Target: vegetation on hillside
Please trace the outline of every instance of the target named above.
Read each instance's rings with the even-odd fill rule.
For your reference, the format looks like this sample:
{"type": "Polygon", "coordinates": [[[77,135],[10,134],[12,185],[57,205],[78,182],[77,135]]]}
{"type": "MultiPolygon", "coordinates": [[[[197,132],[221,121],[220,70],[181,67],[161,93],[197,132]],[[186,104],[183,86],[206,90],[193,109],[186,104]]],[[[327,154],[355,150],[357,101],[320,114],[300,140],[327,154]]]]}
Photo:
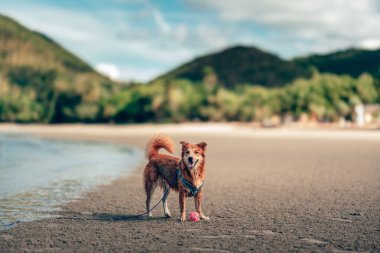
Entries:
{"type": "Polygon", "coordinates": [[[332,74],[320,74],[316,72],[310,79],[298,79],[288,85],[278,88],[267,88],[262,86],[240,85],[232,89],[222,87],[216,82],[206,82],[211,78],[206,76],[202,82],[194,83],[184,79],[180,79],[168,81],[158,81],[149,85],[140,85],[129,88],[116,94],[104,103],[105,111],[112,112],[106,116],[108,121],[119,122],[177,122],[198,120],[203,121],[255,121],[262,122],[274,116],[284,117],[292,116],[297,120],[303,113],[320,121],[338,121],[341,117],[351,119],[355,105],[363,103],[373,103],[379,100],[380,89],[378,81],[368,74],[363,74],[356,79],[349,76],[339,76],[332,74]]]}

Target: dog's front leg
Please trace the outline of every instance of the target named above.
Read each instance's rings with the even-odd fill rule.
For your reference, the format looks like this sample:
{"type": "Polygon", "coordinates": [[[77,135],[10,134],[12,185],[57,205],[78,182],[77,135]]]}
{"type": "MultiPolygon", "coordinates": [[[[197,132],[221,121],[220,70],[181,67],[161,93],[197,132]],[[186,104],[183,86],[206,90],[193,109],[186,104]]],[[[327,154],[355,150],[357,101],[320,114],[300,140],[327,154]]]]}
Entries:
{"type": "Polygon", "coordinates": [[[202,192],[200,192],[195,196],[194,197],[196,211],[198,212],[200,218],[205,220],[209,220],[209,217],[205,216],[202,212],[201,206],[202,198],[202,192]]]}
{"type": "Polygon", "coordinates": [[[184,191],[180,191],[179,196],[180,212],[180,216],[181,216],[180,220],[183,222],[184,221],[186,221],[185,206],[186,195],[184,191]]]}

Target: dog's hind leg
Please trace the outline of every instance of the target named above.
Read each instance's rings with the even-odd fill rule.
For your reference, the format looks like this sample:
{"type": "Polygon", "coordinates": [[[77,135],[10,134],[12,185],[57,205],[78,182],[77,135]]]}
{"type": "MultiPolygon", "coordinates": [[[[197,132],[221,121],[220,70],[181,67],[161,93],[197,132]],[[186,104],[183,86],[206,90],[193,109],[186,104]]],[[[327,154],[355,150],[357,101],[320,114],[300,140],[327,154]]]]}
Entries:
{"type": "Polygon", "coordinates": [[[170,192],[170,188],[166,183],[164,184],[163,185],[163,191],[164,193],[162,201],[163,203],[164,213],[165,217],[170,218],[171,216],[171,214],[168,208],[167,201],[168,196],[170,192]]]}
{"type": "Polygon", "coordinates": [[[155,182],[148,182],[145,187],[147,196],[146,203],[147,216],[148,218],[152,218],[152,212],[150,210],[150,205],[153,194],[157,185],[155,182]]]}
{"type": "Polygon", "coordinates": [[[144,178],[144,183],[146,195],[147,196],[146,203],[147,217],[150,218],[152,217],[152,213],[150,210],[150,205],[153,194],[157,185],[158,176],[156,170],[148,164],[146,168],[145,167],[144,178]]]}

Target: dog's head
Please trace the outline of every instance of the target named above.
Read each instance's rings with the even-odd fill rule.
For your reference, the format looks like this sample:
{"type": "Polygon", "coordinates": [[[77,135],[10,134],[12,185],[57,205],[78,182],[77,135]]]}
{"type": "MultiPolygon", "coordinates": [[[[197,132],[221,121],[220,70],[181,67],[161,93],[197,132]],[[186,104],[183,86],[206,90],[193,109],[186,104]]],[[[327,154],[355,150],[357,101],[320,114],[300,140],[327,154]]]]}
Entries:
{"type": "Polygon", "coordinates": [[[205,154],[207,143],[203,142],[197,144],[193,144],[183,141],[181,141],[182,147],[182,159],[188,169],[193,170],[191,169],[196,169],[199,165],[204,163],[205,158],[205,154]]]}

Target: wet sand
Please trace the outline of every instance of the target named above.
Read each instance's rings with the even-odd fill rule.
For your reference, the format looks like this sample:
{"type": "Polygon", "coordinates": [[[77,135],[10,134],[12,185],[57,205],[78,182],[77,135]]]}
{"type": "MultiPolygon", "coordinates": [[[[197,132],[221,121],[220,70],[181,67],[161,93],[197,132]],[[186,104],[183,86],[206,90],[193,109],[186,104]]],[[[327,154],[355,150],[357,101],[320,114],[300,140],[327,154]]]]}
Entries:
{"type": "MultiPolygon", "coordinates": [[[[204,141],[208,142],[206,176],[203,205],[205,212],[212,219],[207,222],[179,222],[178,195],[172,192],[169,198],[169,206],[173,217],[165,220],[161,204],[153,211],[154,219],[150,220],[134,218],[130,216],[143,211],[145,199],[142,183],[142,163],[130,177],[117,179],[112,184],[99,187],[83,195],[81,199],[68,203],[58,213],[60,217],[19,224],[14,228],[0,232],[0,252],[47,252],[51,251],[76,252],[124,251],[191,252],[230,252],[245,251],[268,252],[284,252],[327,251],[331,252],[362,251],[380,252],[380,132],[327,131],[307,130],[261,130],[237,127],[229,125],[151,126],[45,126],[26,126],[0,125],[0,132],[31,133],[51,138],[90,140],[121,143],[142,149],[152,133],[166,132],[178,142],[184,140],[195,142],[204,141]]],[[[194,210],[193,199],[187,199],[187,213],[194,210]]],[[[157,202],[163,194],[157,189],[153,202],[157,202]]]]}

